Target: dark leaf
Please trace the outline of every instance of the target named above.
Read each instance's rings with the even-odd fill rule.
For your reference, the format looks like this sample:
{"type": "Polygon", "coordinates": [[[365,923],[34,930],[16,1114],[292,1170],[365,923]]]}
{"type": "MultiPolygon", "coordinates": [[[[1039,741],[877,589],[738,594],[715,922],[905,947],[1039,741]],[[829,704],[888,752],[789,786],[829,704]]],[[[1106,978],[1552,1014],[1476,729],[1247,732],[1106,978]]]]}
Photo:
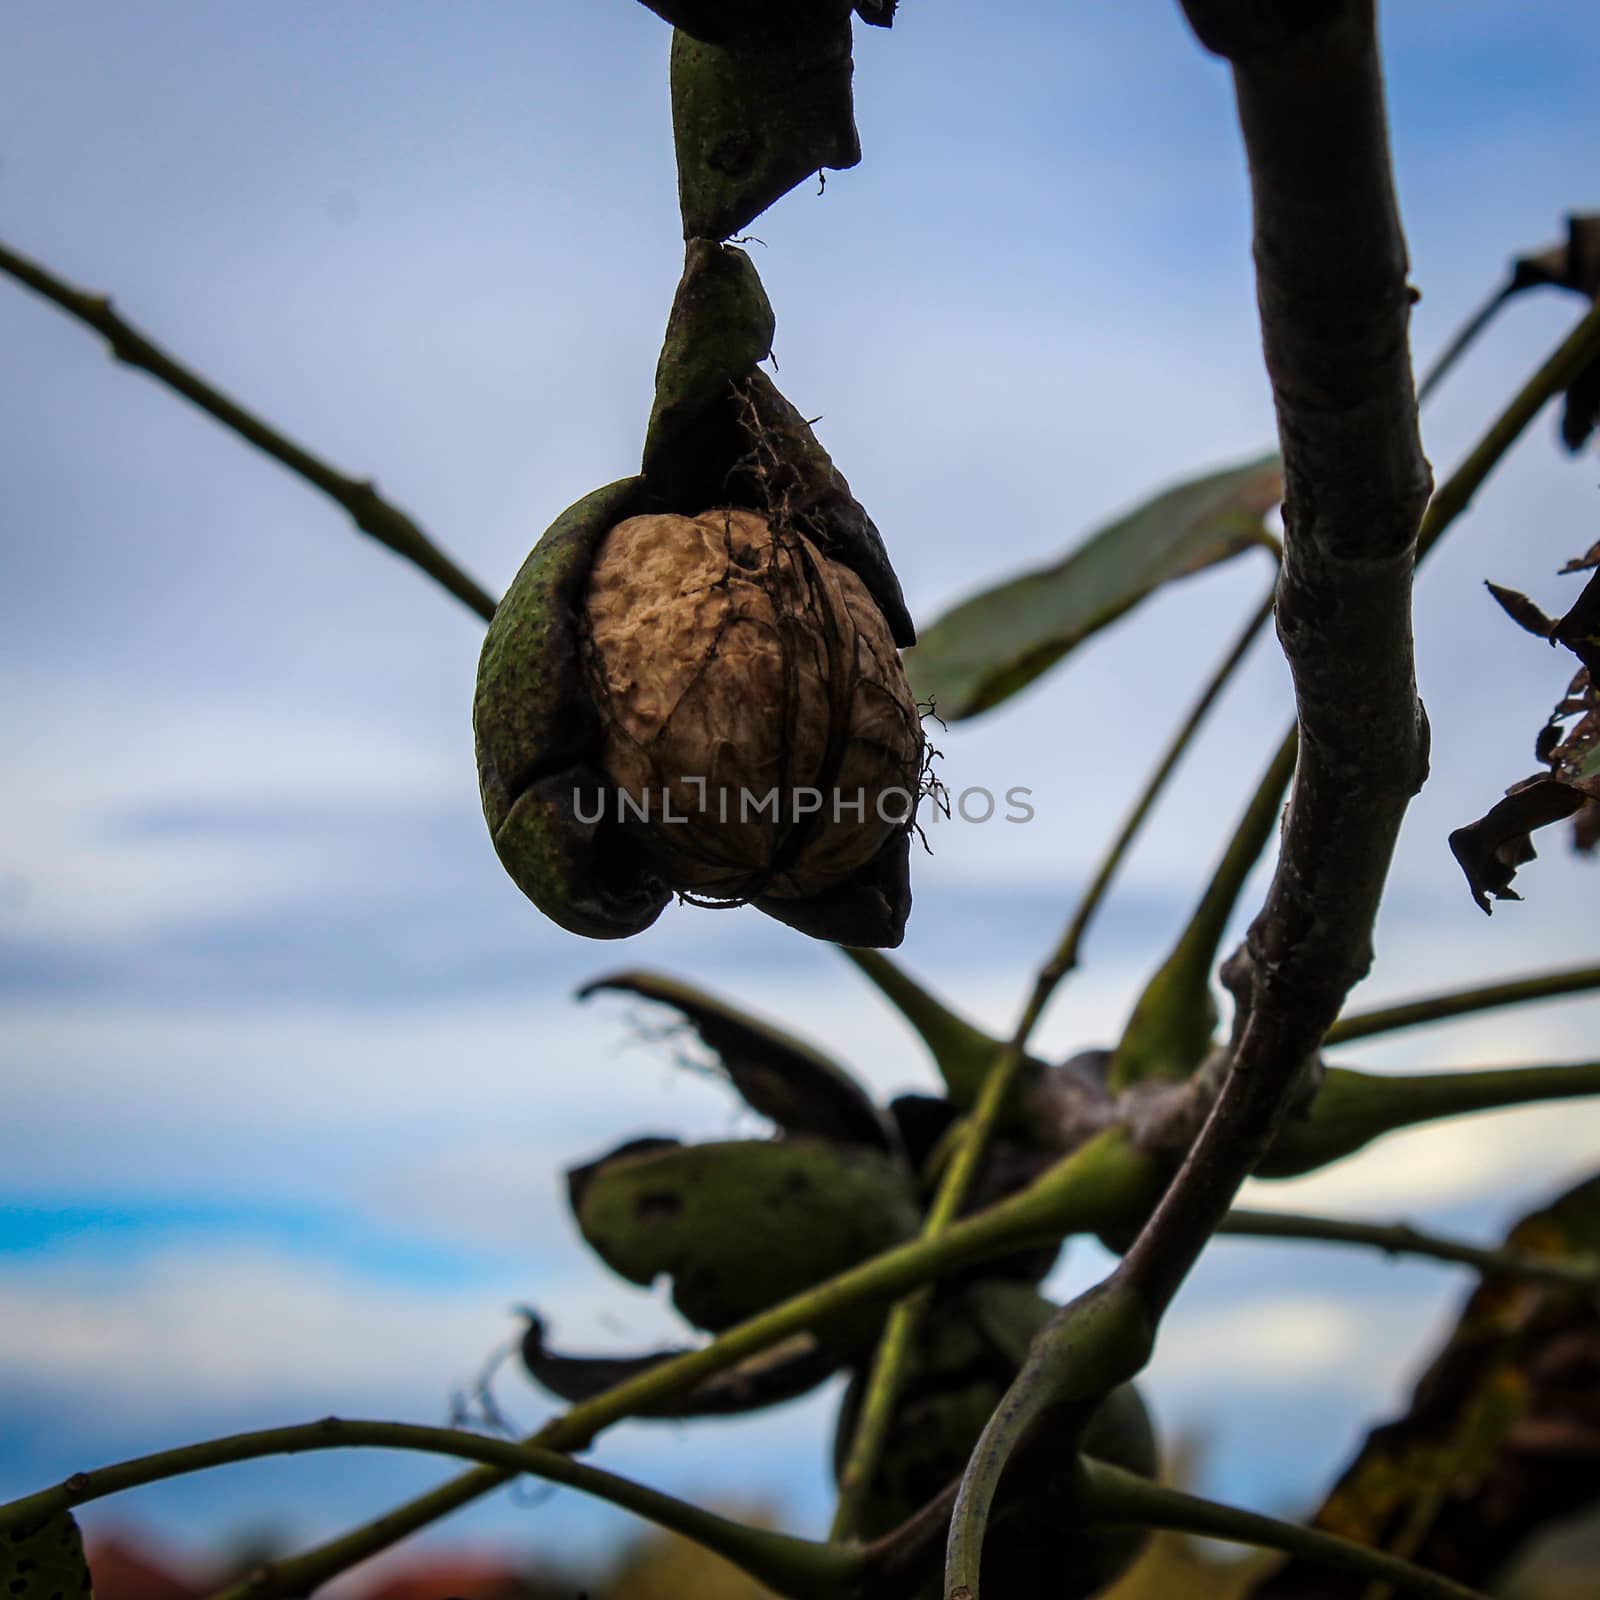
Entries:
{"type": "Polygon", "coordinates": [[[1600,571],[1589,581],[1573,606],[1551,629],[1551,638],[1574,652],[1590,674],[1592,682],[1600,682],[1600,571]]]}
{"type": "Polygon", "coordinates": [[[1563,243],[1515,260],[1513,264],[1511,292],[1539,286],[1561,287],[1593,298],[1600,297],[1600,213],[1574,214],[1568,216],[1568,239],[1563,243]]]}
{"type": "MultiPolygon", "coordinates": [[[[825,1354],[812,1334],[801,1334],[753,1356],[680,1395],[637,1414],[648,1417],[667,1418],[739,1414],[777,1404],[808,1392],[837,1369],[837,1359],[825,1354]]],[[[529,1326],[520,1345],[523,1362],[535,1382],[557,1397],[575,1405],[688,1352],[683,1349],[664,1349],[634,1357],[561,1355],[547,1347],[543,1320],[529,1313],[529,1326]]]]}
{"type": "Polygon", "coordinates": [[[1600,542],[1598,542],[1586,552],[1586,554],[1567,563],[1561,570],[1562,574],[1569,574],[1588,569],[1600,568],[1600,542]]]}
{"type": "MultiPolygon", "coordinates": [[[[1600,1309],[1592,1292],[1501,1277],[1473,1293],[1448,1343],[1417,1385],[1407,1415],[1373,1431],[1315,1518],[1315,1525],[1481,1588],[1490,1585],[1541,1527],[1600,1502],[1600,1309]]],[[[1600,1179],[1596,1177],[1516,1225],[1506,1241],[1513,1248],[1565,1259],[1594,1258],[1600,1253],[1600,1179]]],[[[1252,1591],[1256,1600],[1359,1600],[1368,1593],[1365,1582],[1332,1575],[1293,1559],[1252,1591]]]]}
{"type": "Polygon", "coordinates": [[[1547,641],[1556,625],[1555,620],[1549,617],[1528,597],[1520,592],[1499,586],[1492,582],[1486,582],[1486,587],[1510,618],[1527,631],[1547,641]]]}
{"type": "Polygon", "coordinates": [[[893,24],[898,0],[854,0],[854,12],[864,23],[889,29],[893,24]]]}
{"type": "Polygon", "coordinates": [[[1600,360],[1587,365],[1573,381],[1567,391],[1561,424],[1562,441],[1571,452],[1576,453],[1586,445],[1600,423],[1600,360]]]}
{"type": "Polygon", "coordinates": [[[1102,628],[1116,620],[1162,584],[1184,577],[1270,541],[1264,519],[1282,500],[1281,462],[1271,455],[1173,487],[1093,535],[1060,563],[1010,580],[966,600],[924,630],[919,645],[904,658],[914,691],[946,721],[970,717],[1009,698],[1102,628]]]}
{"type": "Polygon", "coordinates": [[[1573,846],[1577,852],[1592,856],[1600,847],[1600,800],[1591,800],[1575,815],[1573,823],[1573,846]]]}
{"type": "Polygon", "coordinates": [[[1466,876],[1475,902],[1487,915],[1493,910],[1489,899],[1518,900],[1522,897],[1510,888],[1518,867],[1537,857],[1529,835],[1535,830],[1571,816],[1583,803],[1583,795],[1557,779],[1540,775],[1519,782],[1482,818],[1449,834],[1449,845],[1466,876]]]}
{"type": "MultiPolygon", "coordinates": [[[[645,1287],[664,1274],[673,1278],[673,1302],[692,1324],[716,1333],[914,1235],[920,1214],[904,1164],[874,1149],[809,1139],[734,1141],[613,1154],[568,1176],[576,1217],[585,1240],[614,1271],[645,1287]]],[[[834,1348],[871,1337],[883,1308],[864,1305],[817,1332],[834,1348]]]]}
{"type": "Polygon", "coordinates": [[[664,976],[642,971],[627,971],[596,979],[577,991],[583,1000],[598,992],[628,993],[671,1007],[689,1022],[747,1104],[787,1133],[869,1145],[888,1152],[895,1147],[891,1130],[865,1091],[845,1069],[813,1047],[690,986],[664,976]]]}
{"type": "Polygon", "coordinates": [[[92,1595],[91,1579],[77,1523],[69,1512],[61,1512],[38,1523],[14,1527],[0,1533],[0,1594],[11,1600],[88,1600],[92,1595]]]}
{"type": "MultiPolygon", "coordinates": [[[[1514,294],[1533,287],[1557,287],[1579,293],[1593,300],[1600,299],[1600,213],[1569,215],[1566,242],[1515,260],[1507,293],[1514,294]]],[[[1600,422],[1600,360],[1583,369],[1568,388],[1561,428],[1562,440],[1573,453],[1583,448],[1600,422]]]]}

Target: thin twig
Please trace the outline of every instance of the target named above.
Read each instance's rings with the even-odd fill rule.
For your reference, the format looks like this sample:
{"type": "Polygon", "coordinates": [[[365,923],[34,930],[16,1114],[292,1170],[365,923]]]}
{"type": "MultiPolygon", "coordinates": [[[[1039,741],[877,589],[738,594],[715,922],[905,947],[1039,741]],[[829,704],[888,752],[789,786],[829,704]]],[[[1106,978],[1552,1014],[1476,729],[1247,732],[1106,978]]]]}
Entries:
{"type": "MultiPolygon", "coordinates": [[[[1273,600],[1270,594],[1249,620],[1175,730],[1076,907],[1052,955],[1037,974],[1030,996],[1010,1041],[996,1055],[924,1222],[923,1237],[933,1239],[943,1233],[965,1204],[992,1137],[1026,1059],[1029,1040],[1057,988],[1078,963],[1083,940],[1128,851],[1206,717],[1271,616],[1273,600]]],[[[912,1349],[932,1296],[929,1288],[894,1305],[875,1352],[851,1444],[840,1476],[832,1538],[851,1536],[882,1455],[897,1399],[908,1372],[912,1349]]]]}
{"type": "Polygon", "coordinates": [[[1334,1045],[1423,1024],[1441,1022],[1496,1008],[1600,990],[1600,966],[1584,966],[1455,990],[1341,1017],[1329,1031],[1325,1043],[1334,1045]]]}
{"type": "Polygon", "coordinates": [[[1508,283],[1497,290],[1466,322],[1456,333],[1418,384],[1417,398],[1420,408],[1478,337],[1515,293],[1515,285],[1508,283]]]}
{"type": "Polygon", "coordinates": [[[92,1501],[152,1483],[223,1466],[278,1455],[361,1447],[405,1450],[477,1461],[503,1481],[525,1474],[591,1494],[702,1545],[788,1597],[833,1600],[845,1590],[864,1565],[859,1549],[807,1541],[731,1520],[608,1471],[579,1463],[559,1451],[456,1429],[393,1422],[327,1418],[311,1423],[254,1431],[196,1443],[76,1474],[55,1487],[0,1506],[0,1530],[25,1526],[92,1501]]]}
{"type": "Polygon", "coordinates": [[[1391,1255],[1410,1255],[1469,1266],[1488,1277],[1508,1277],[1594,1291],[1600,1290],[1600,1259],[1589,1257],[1574,1260],[1538,1255],[1512,1248],[1479,1246],[1399,1223],[1383,1224],[1297,1213],[1235,1208],[1226,1215],[1218,1229],[1219,1235],[1367,1246],[1391,1255]]]}
{"type": "Polygon", "coordinates": [[[1388,1591],[1422,1600],[1488,1600],[1487,1596],[1436,1573],[1429,1572],[1391,1554],[1322,1531],[1220,1504],[1150,1481],[1104,1463],[1085,1460],[1081,1500],[1084,1514],[1096,1521],[1155,1527],[1290,1553],[1323,1567],[1387,1586],[1388,1591]]]}
{"type": "Polygon", "coordinates": [[[494,614],[495,600],[442,551],[438,549],[409,516],[382,498],[371,480],[356,480],[341,474],[228,397],[152,343],[115,311],[109,298],[75,288],[39,264],[0,244],[0,270],[100,334],[117,360],[150,374],[261,451],[272,457],[341,506],[361,530],[427,574],[486,621],[494,614]]]}
{"type": "MultiPolygon", "coordinates": [[[[720,1334],[704,1347],[682,1354],[570,1409],[523,1442],[552,1450],[578,1450],[615,1422],[643,1413],[758,1352],[864,1301],[893,1299],[965,1265],[1080,1231],[1098,1231],[1147,1207],[1161,1181],[1155,1161],[1132,1148],[1122,1130],[1113,1128],[1060,1161],[1027,1187],[979,1213],[955,1223],[937,1240],[915,1240],[866,1261],[720,1334]]],[[[265,1565],[248,1580],[223,1592],[227,1600],[266,1600],[270,1597],[305,1595],[365,1559],[509,1481],[514,1470],[480,1466],[308,1552],[265,1565]]]]}
{"type": "Polygon", "coordinates": [[[1313,1102],[1304,1115],[1287,1120],[1258,1171],[1262,1177],[1291,1177],[1318,1169],[1358,1151],[1374,1139],[1432,1121],[1483,1111],[1525,1107],[1552,1101],[1600,1095],[1600,1060],[1579,1063],[1470,1069],[1466,1071],[1407,1074],[1377,1074],[1327,1067],[1313,1102]]]}

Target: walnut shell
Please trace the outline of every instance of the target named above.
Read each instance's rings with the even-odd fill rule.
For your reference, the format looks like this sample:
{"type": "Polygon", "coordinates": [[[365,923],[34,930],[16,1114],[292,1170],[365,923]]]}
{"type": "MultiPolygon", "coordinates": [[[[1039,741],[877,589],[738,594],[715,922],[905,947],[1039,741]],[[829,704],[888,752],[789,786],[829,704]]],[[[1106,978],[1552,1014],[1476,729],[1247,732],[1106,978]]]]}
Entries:
{"type": "Polygon", "coordinates": [[[603,731],[602,766],[619,790],[619,817],[668,883],[682,891],[728,900],[805,898],[846,882],[910,825],[924,765],[920,719],[887,623],[860,578],[801,534],[744,509],[714,509],[693,517],[667,513],[632,516],[609,529],[597,552],[584,602],[585,664],[603,731]]]}

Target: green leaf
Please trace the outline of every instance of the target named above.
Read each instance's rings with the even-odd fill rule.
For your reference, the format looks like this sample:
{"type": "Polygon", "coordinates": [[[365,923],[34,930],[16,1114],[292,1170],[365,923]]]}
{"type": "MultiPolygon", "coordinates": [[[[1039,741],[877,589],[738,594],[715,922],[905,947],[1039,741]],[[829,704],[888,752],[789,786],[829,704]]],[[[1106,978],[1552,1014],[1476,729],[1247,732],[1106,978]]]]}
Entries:
{"type": "Polygon", "coordinates": [[[70,1513],[62,1512],[34,1525],[11,1528],[0,1534],[0,1594],[11,1600],[90,1600],[92,1593],[91,1579],[78,1527],[70,1513]]]}
{"type": "Polygon", "coordinates": [[[1272,454],[1173,487],[1093,535],[1058,564],[1014,578],[964,601],[923,631],[919,644],[904,657],[914,692],[946,721],[967,718],[1003,702],[1035,679],[1090,636],[1113,622],[1162,584],[1197,572],[1255,546],[1274,547],[1263,519],[1283,498],[1279,458],[1272,454]]]}
{"type": "MultiPolygon", "coordinates": [[[[718,1332],[913,1236],[920,1221],[909,1174],[900,1163],[868,1147],[804,1139],[733,1141],[686,1146],[634,1144],[568,1175],[573,1208],[585,1240],[615,1272],[645,1287],[664,1274],[673,1278],[673,1303],[691,1323],[718,1332]]],[[[852,1343],[873,1331],[883,1308],[870,1306],[846,1314],[846,1323],[827,1329],[830,1340],[852,1343]]]]}

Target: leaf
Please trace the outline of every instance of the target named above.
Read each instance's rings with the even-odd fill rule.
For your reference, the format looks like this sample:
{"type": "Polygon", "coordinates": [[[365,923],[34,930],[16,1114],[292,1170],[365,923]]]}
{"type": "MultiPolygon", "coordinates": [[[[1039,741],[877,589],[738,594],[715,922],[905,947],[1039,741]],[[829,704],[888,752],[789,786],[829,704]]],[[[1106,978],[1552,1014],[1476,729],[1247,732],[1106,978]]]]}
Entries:
{"type": "MultiPolygon", "coordinates": [[[[800,1334],[711,1377],[691,1390],[641,1412],[640,1416],[671,1419],[746,1413],[795,1398],[815,1387],[837,1369],[837,1358],[824,1353],[814,1335],[800,1334]]],[[[664,1349],[633,1357],[568,1355],[555,1352],[546,1344],[543,1319],[529,1312],[529,1326],[520,1344],[521,1357],[532,1379],[552,1394],[570,1403],[580,1403],[687,1352],[683,1349],[664,1349]]]]}
{"type": "MultiPolygon", "coordinates": [[[[1508,296],[1533,287],[1549,286],[1566,289],[1600,301],[1600,213],[1572,214],[1568,218],[1568,236],[1566,242],[1515,260],[1506,292],[1508,296]]],[[[1600,422],[1600,360],[1584,367],[1569,386],[1561,428],[1563,443],[1574,453],[1583,448],[1600,422]]]]}
{"type": "MultiPolygon", "coordinates": [[[[1537,737],[1535,750],[1551,771],[1519,782],[1484,817],[1450,834],[1449,845],[1467,877],[1474,900],[1488,914],[1491,899],[1521,899],[1509,886],[1519,866],[1537,857],[1529,835],[1534,830],[1581,812],[1574,841],[1581,852],[1592,849],[1595,834],[1590,807],[1600,796],[1600,626],[1600,572],[1596,572],[1566,615],[1553,622],[1523,595],[1489,584],[1490,591],[1518,624],[1570,649],[1583,664],[1537,737]]],[[[1564,570],[1586,570],[1591,563],[1587,555],[1564,570]]]]}
{"type": "Polygon", "coordinates": [[[578,990],[580,1000],[602,992],[627,993],[671,1007],[688,1021],[708,1049],[714,1053],[736,1091],[753,1109],[790,1135],[808,1135],[892,1151],[896,1146],[889,1126],[868,1095],[850,1073],[810,1045],[695,988],[665,976],[644,971],[625,971],[597,979],[578,990]]]}
{"type": "Polygon", "coordinates": [[[1038,677],[1090,636],[1119,618],[1160,586],[1226,560],[1251,547],[1270,545],[1264,518],[1282,499],[1281,465],[1275,455],[1218,471],[1171,488],[1094,534],[1058,564],[1008,580],[961,603],[923,631],[920,643],[904,657],[914,692],[946,721],[963,719],[998,705],[1038,677]]]}
{"type": "Polygon", "coordinates": [[[1554,620],[1546,615],[1529,597],[1517,591],[1486,581],[1486,588],[1510,618],[1526,631],[1544,639],[1548,640],[1556,624],[1554,620]]]}
{"type": "Polygon", "coordinates": [[[79,1529],[71,1514],[63,1511],[39,1523],[9,1528],[0,1534],[0,1594],[11,1600],[92,1600],[92,1583],[79,1529]]]}
{"type": "Polygon", "coordinates": [[[1538,774],[1513,786],[1484,817],[1448,835],[1449,846],[1466,876],[1474,900],[1487,915],[1492,912],[1491,898],[1498,900],[1521,900],[1521,896],[1509,887],[1519,867],[1537,858],[1530,836],[1533,831],[1573,815],[1585,801],[1581,793],[1557,779],[1538,774]]]}
{"type": "MultiPolygon", "coordinates": [[[[1577,1288],[1503,1278],[1485,1283],[1471,1296],[1447,1344],[1417,1385],[1407,1415],[1374,1430],[1314,1519],[1316,1526],[1481,1587],[1493,1582],[1540,1527],[1600,1503],[1600,1309],[1593,1294],[1577,1288]]],[[[1505,1241],[1512,1248],[1568,1260],[1600,1257],[1600,1178],[1592,1178],[1516,1224],[1505,1241]]],[[[1252,1591],[1256,1600],[1358,1600],[1367,1593],[1362,1581],[1336,1577],[1293,1559],[1252,1591]]]]}
{"type": "MultiPolygon", "coordinates": [[[[920,1219],[908,1174],[900,1163],[875,1150],[805,1138],[776,1141],[734,1141],[641,1150],[625,1148],[568,1174],[573,1208],[585,1240],[615,1272],[645,1287],[664,1274],[673,1280],[673,1303],[692,1324],[716,1333],[914,1235],[920,1219]]],[[[845,1314],[843,1325],[830,1325],[825,1343],[851,1343],[872,1333],[883,1308],[867,1306],[845,1314]]]]}

